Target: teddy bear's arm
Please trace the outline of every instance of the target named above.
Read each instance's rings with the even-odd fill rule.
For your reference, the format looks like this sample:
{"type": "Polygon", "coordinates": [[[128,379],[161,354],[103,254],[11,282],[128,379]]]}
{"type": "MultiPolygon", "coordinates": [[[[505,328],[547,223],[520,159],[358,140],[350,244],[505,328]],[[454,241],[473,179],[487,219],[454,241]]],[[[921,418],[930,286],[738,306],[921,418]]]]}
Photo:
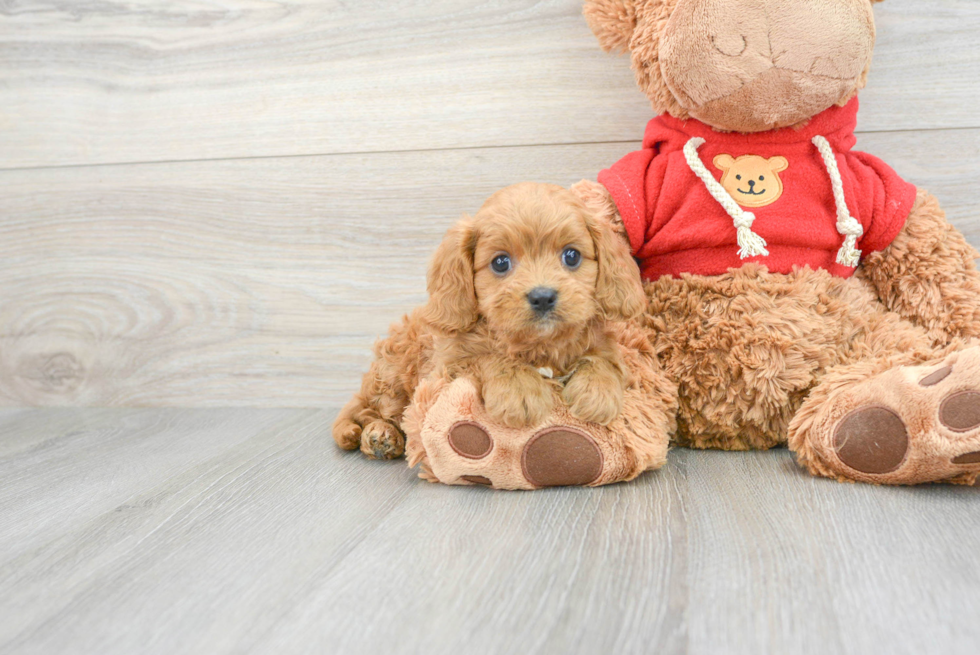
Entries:
{"type": "Polygon", "coordinates": [[[960,231],[950,224],[935,197],[920,189],[914,205],[905,225],[895,240],[885,250],[869,255],[862,264],[863,273],[875,288],[882,302],[891,310],[928,329],[933,337],[943,344],[956,337],[980,337],[980,276],[974,263],[979,254],[966,240],[960,231]]]}

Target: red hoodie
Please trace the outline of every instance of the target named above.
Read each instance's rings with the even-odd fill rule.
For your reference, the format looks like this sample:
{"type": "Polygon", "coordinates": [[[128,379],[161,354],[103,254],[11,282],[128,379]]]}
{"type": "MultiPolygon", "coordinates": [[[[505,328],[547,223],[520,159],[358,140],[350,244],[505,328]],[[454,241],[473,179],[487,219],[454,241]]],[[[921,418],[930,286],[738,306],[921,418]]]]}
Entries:
{"type": "Polygon", "coordinates": [[[901,230],[915,201],[916,188],[899,177],[889,166],[874,156],[853,151],[858,103],[856,97],[843,107],[831,107],[799,129],[789,128],[755,134],[721,133],[696,120],[682,121],[666,115],[653,119],[647,127],[642,150],[630,154],[599,175],[599,181],[609,190],[623,219],[634,254],[646,279],[684,274],[717,275],[750,261],[767,266],[770,272],[789,273],[796,267],[822,268],[839,277],[850,277],[856,268],[837,262],[845,236],[838,228],[842,213],[853,216],[857,249],[864,255],[887,248],[901,230]],[[741,257],[734,216],[741,210],[755,216],[749,229],[763,239],[768,254],[741,257]],[[813,138],[823,136],[830,144],[839,172],[846,209],[835,203],[832,167],[825,162],[813,138]],[[699,146],[694,160],[688,160],[683,149],[694,138],[701,138],[687,148],[699,146]],[[715,185],[715,197],[709,190],[705,168],[728,192],[715,185]],[[696,174],[697,158],[703,166],[701,178],[696,174]],[[727,211],[719,199],[719,191],[731,208],[727,211]]]}

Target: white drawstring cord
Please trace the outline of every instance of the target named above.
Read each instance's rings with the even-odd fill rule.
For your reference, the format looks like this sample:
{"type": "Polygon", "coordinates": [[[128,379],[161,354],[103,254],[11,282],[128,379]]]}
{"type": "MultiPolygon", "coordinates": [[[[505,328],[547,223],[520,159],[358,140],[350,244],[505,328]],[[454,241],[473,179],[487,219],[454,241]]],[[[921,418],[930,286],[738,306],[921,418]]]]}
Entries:
{"type": "Polygon", "coordinates": [[[734,199],[706,168],[698,154],[698,148],[706,142],[703,138],[696,137],[689,140],[684,148],[684,154],[689,166],[698,178],[702,180],[712,197],[720,203],[733,220],[734,225],[737,230],[737,240],[740,247],[739,256],[743,259],[761,255],[768,256],[767,243],[762,237],[751,230],[752,225],[756,217],[753,213],[744,211],[734,199]]]}
{"type": "Polygon", "coordinates": [[[837,229],[839,233],[845,236],[845,240],[837,255],[837,263],[850,267],[857,267],[860,261],[861,251],[856,249],[856,242],[864,233],[863,227],[849,212],[844,194],[842,180],[835,155],[827,139],[818,135],[812,139],[813,144],[817,147],[823,159],[831,180],[837,211],[837,229]]]}

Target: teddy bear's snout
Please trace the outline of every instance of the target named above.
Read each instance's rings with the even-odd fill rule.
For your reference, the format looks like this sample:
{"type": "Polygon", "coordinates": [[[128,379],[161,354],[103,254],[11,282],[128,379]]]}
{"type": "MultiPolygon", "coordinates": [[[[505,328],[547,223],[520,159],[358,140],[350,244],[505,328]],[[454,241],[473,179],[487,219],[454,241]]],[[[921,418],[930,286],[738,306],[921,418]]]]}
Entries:
{"type": "Polygon", "coordinates": [[[679,102],[692,116],[720,128],[739,131],[759,131],[796,124],[837,102],[860,83],[862,73],[869,64],[874,41],[874,29],[867,0],[813,0],[807,3],[790,3],[765,0],[679,0],[671,18],[671,28],[660,40],[658,56],[664,81],[679,102]]]}

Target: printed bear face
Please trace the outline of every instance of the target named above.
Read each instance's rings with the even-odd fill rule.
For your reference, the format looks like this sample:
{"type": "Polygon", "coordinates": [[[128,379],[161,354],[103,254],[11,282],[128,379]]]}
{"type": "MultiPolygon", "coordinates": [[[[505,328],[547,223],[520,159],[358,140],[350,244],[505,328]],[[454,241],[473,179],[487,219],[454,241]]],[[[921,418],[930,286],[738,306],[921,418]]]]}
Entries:
{"type": "Polygon", "coordinates": [[[714,165],[724,173],[720,182],[740,206],[753,208],[767,206],[779,199],[783,192],[783,184],[779,174],[789,167],[788,159],[778,156],[767,159],[756,155],[747,155],[736,158],[726,154],[716,156],[713,161],[714,165]]]}

